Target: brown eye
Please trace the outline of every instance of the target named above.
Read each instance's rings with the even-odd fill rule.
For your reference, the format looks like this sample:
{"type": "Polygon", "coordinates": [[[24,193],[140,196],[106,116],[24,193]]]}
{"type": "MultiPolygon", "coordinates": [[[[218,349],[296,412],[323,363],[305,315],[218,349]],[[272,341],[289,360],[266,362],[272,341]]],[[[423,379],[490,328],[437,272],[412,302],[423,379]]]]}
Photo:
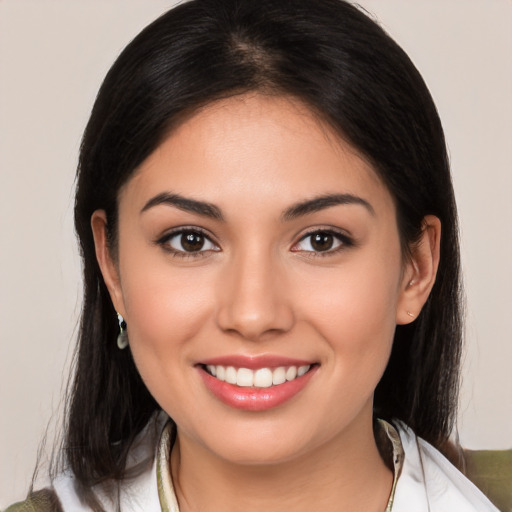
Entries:
{"type": "Polygon", "coordinates": [[[324,230],[313,231],[303,237],[292,249],[293,252],[316,253],[324,253],[328,254],[335,253],[340,250],[353,246],[353,240],[346,235],[332,231],[324,230]]]}
{"type": "Polygon", "coordinates": [[[311,236],[311,247],[316,251],[320,252],[329,250],[333,247],[334,243],[334,238],[332,234],[323,232],[319,232],[311,236]]]}
{"type": "Polygon", "coordinates": [[[180,230],[165,236],[157,242],[176,255],[180,254],[184,255],[194,253],[199,255],[208,251],[214,251],[216,252],[220,250],[218,246],[212,242],[210,238],[199,230],[188,229],[184,230],[180,230]]]}
{"type": "Polygon", "coordinates": [[[201,233],[193,232],[185,232],[181,234],[181,245],[185,251],[190,252],[195,252],[200,250],[204,247],[205,241],[205,237],[201,233]]]}

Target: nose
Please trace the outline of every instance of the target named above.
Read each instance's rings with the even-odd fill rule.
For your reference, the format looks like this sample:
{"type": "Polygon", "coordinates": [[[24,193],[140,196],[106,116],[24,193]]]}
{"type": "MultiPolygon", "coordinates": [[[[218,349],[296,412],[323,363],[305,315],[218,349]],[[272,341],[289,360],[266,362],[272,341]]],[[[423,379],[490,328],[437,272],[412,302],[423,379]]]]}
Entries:
{"type": "Polygon", "coordinates": [[[224,271],[219,285],[217,317],[218,326],[225,332],[235,333],[247,340],[256,341],[265,339],[288,331],[292,328],[295,321],[290,299],[287,295],[286,279],[281,263],[274,260],[270,255],[261,254],[241,255],[233,260],[224,271]]]}

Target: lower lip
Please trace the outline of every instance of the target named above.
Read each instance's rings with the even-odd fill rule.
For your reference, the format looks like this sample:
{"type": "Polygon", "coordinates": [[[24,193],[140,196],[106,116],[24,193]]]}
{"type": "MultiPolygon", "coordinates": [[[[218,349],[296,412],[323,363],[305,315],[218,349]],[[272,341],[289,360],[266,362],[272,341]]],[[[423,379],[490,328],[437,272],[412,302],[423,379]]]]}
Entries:
{"type": "Polygon", "coordinates": [[[234,408],[249,411],[265,411],[283,404],[291,399],[299,393],[308,383],[312,376],[317,370],[318,366],[313,366],[306,374],[293,380],[284,383],[266,388],[240,387],[220,380],[214,377],[201,367],[199,367],[199,372],[207,388],[220,400],[224,403],[234,408]]]}

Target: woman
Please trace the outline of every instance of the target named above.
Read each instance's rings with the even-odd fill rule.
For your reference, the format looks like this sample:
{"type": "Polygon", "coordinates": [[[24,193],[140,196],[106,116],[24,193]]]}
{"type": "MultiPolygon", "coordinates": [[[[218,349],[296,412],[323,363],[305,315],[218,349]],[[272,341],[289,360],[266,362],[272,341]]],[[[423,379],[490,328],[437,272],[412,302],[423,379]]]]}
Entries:
{"type": "Polygon", "coordinates": [[[494,510],[493,506],[439,454],[452,430],[457,393],[461,333],[459,271],[456,213],[442,128],[426,85],[403,51],[373,22],[354,7],[338,0],[259,1],[198,0],[181,4],[148,27],[123,52],[104,80],[84,136],[78,174],[75,217],[84,263],[84,300],[77,365],[67,418],[63,471],[55,478],[52,489],[36,495],[31,502],[65,510],[240,510],[443,510],[494,510]]]}

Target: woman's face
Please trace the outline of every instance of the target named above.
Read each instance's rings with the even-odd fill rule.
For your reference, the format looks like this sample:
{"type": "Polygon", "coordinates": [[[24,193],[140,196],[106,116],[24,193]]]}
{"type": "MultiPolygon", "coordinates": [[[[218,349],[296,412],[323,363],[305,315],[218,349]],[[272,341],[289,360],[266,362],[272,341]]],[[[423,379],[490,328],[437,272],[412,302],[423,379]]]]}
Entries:
{"type": "MultiPolygon", "coordinates": [[[[198,112],[174,131],[138,169],[120,193],[118,261],[103,270],[116,308],[126,319],[131,351],[142,378],[157,402],[177,422],[180,441],[235,462],[255,463],[284,461],[342,440],[355,430],[371,426],[373,392],[388,362],[397,318],[402,318],[411,265],[403,262],[393,198],[367,162],[297,100],[254,94],[219,101],[198,112]]],[[[101,246],[102,217],[98,213],[93,219],[97,245],[101,246]]]]}

